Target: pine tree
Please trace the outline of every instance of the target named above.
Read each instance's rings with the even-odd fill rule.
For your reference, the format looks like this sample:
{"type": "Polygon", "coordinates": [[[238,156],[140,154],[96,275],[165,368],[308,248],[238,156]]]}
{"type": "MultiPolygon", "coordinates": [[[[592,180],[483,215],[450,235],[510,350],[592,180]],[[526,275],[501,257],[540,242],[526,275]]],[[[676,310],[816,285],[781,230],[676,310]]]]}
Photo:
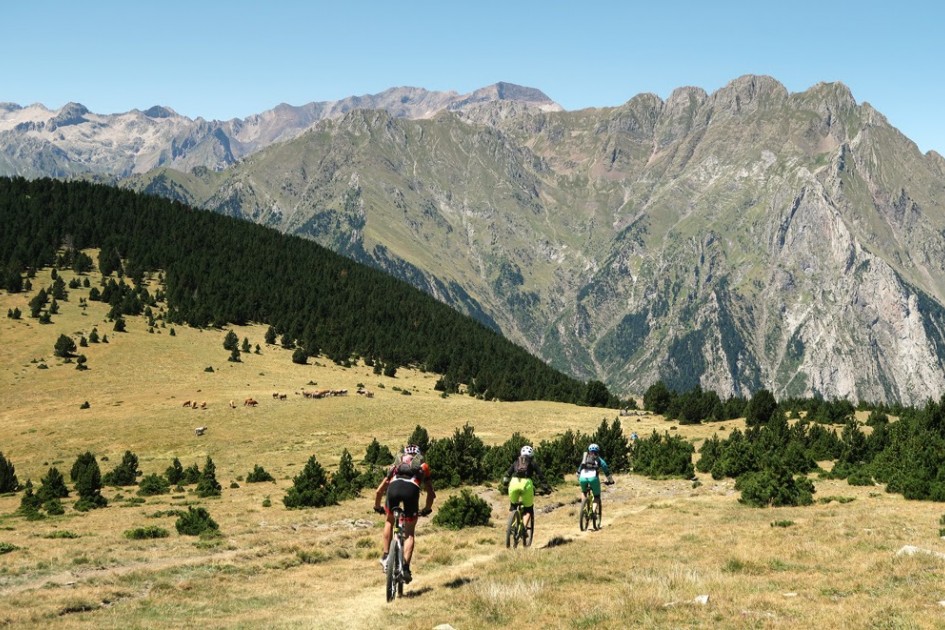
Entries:
{"type": "Polygon", "coordinates": [[[273,326],[269,326],[265,334],[265,343],[270,345],[275,344],[276,340],[276,332],[273,326]]]}
{"type": "Polygon", "coordinates": [[[223,347],[225,350],[232,351],[238,348],[239,339],[235,332],[231,330],[225,336],[223,343],[223,347]]]}
{"type": "Polygon", "coordinates": [[[333,493],[337,501],[353,498],[357,496],[361,488],[358,482],[361,473],[355,468],[352,457],[348,450],[344,449],[341,456],[338,469],[332,478],[333,493]]]}
{"type": "Polygon", "coordinates": [[[303,470],[293,480],[293,485],[287,492],[283,500],[286,507],[291,509],[306,507],[321,507],[336,503],[333,493],[323,469],[313,454],[307,462],[303,470]]]}
{"type": "Polygon", "coordinates": [[[69,493],[64,480],[63,476],[56,467],[51,467],[48,471],[46,476],[41,479],[41,484],[36,494],[40,502],[44,503],[54,498],[63,498],[68,497],[69,493]]]}
{"type": "Polygon", "coordinates": [[[61,334],[54,346],[54,354],[59,357],[66,358],[71,357],[77,348],[75,342],[68,336],[64,334],[61,334]]]}
{"type": "Polygon", "coordinates": [[[129,450],[126,450],[123,456],[122,462],[111,471],[104,476],[103,483],[113,486],[128,486],[135,485],[140,472],[138,467],[139,463],[137,456],[129,450]]]}
{"type": "Polygon", "coordinates": [[[172,465],[167,468],[165,475],[171,485],[176,485],[180,483],[182,479],[184,470],[180,461],[179,458],[175,457],[172,463],[172,465]]]}
{"type": "Polygon", "coordinates": [[[15,492],[19,490],[19,484],[15,472],[15,468],[11,461],[5,458],[2,452],[0,452],[0,493],[15,492]]]}
{"type": "Polygon", "coordinates": [[[219,496],[221,493],[222,487],[217,480],[215,474],[215,465],[210,457],[207,456],[205,466],[200,478],[197,483],[196,492],[198,496],[202,497],[219,496]]]}
{"type": "Polygon", "coordinates": [[[244,337],[241,348],[242,353],[250,353],[252,349],[249,341],[248,338],[244,337]]]}

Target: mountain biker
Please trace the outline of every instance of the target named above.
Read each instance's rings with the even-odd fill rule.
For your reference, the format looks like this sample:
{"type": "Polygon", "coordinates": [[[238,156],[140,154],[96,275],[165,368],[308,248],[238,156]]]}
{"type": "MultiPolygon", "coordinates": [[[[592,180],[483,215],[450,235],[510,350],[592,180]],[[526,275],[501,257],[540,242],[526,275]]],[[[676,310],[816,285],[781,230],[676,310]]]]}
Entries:
{"type": "Polygon", "coordinates": [[[607,476],[607,485],[614,483],[607,463],[601,455],[599,445],[595,443],[591,443],[588,447],[583,456],[577,472],[583,499],[590,488],[593,492],[596,508],[600,509],[600,495],[601,489],[600,485],[599,472],[602,470],[607,476]]]}
{"type": "Polygon", "coordinates": [[[509,481],[508,491],[510,503],[510,512],[514,511],[519,500],[522,504],[524,517],[523,522],[526,528],[529,527],[534,511],[534,485],[532,477],[537,475],[543,486],[547,485],[544,475],[538,466],[533,460],[534,451],[531,445],[526,445],[521,448],[519,456],[513,461],[508,470],[504,481],[509,481]]]}
{"type": "Polygon", "coordinates": [[[383,555],[380,561],[385,570],[391,543],[394,524],[393,508],[401,504],[405,518],[404,530],[406,538],[404,545],[404,562],[403,573],[405,582],[410,583],[412,579],[410,564],[415,545],[415,530],[418,514],[425,517],[431,513],[435,495],[432,484],[430,467],[423,459],[418,446],[412,444],[405,447],[376,490],[374,511],[386,515],[383,536],[383,555]],[[419,510],[419,499],[422,487],[426,494],[425,508],[419,510]],[[385,506],[381,508],[381,499],[386,496],[385,506]]]}

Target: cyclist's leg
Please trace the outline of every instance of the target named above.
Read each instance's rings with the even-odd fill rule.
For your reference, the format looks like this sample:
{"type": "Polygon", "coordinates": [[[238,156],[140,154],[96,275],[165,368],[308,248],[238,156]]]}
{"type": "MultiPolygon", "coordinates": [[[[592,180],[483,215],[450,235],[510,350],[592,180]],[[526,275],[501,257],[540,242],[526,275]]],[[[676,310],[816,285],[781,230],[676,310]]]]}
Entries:
{"type": "Polygon", "coordinates": [[[599,476],[595,476],[590,482],[590,487],[593,492],[595,504],[599,507],[600,503],[601,485],[599,476]]]}
{"type": "Polygon", "coordinates": [[[508,491],[509,495],[510,506],[509,511],[511,512],[515,510],[517,503],[522,500],[522,496],[525,488],[525,484],[526,480],[518,477],[514,477],[510,479],[508,491]]]}
{"type": "Polygon", "coordinates": [[[415,545],[415,532],[419,511],[419,506],[420,488],[410,482],[402,482],[404,489],[403,496],[405,519],[405,528],[404,561],[406,565],[410,565],[411,560],[415,545]]]}
{"type": "Polygon", "coordinates": [[[532,479],[529,478],[524,480],[521,499],[523,507],[523,521],[526,528],[528,528],[532,518],[534,510],[534,485],[532,479]]]}
{"type": "Polygon", "coordinates": [[[590,488],[590,480],[586,478],[579,478],[579,483],[582,497],[582,501],[587,498],[587,494],[590,488]]]}
{"type": "Polygon", "coordinates": [[[390,490],[389,489],[385,500],[386,520],[384,526],[382,537],[382,548],[383,558],[386,558],[389,553],[394,525],[394,516],[392,508],[400,502],[391,502],[390,490]]]}

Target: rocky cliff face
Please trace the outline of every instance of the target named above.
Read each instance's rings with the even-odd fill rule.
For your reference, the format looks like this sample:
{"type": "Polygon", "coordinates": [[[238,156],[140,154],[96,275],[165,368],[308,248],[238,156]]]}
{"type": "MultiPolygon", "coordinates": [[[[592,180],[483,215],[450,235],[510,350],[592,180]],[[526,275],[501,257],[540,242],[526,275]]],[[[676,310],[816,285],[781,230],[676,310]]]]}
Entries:
{"type": "Polygon", "coordinates": [[[293,140],[273,145],[222,171],[159,169],[127,179],[125,184],[306,236],[359,260],[381,267],[476,317],[575,376],[600,379],[624,393],[640,392],[659,377],[678,389],[694,386],[746,396],[763,385],[780,397],[813,394],[916,403],[945,392],[945,160],[935,152],[924,155],[868,104],[858,104],[843,84],[820,84],[794,95],[770,77],[745,76],[712,94],[692,87],[676,89],[666,101],[644,93],[615,108],[565,112],[515,89],[516,99],[501,99],[505,87],[494,87],[493,98],[465,97],[459,110],[433,106],[434,113],[409,119],[378,110],[350,110],[340,118],[321,120],[293,140]]]}

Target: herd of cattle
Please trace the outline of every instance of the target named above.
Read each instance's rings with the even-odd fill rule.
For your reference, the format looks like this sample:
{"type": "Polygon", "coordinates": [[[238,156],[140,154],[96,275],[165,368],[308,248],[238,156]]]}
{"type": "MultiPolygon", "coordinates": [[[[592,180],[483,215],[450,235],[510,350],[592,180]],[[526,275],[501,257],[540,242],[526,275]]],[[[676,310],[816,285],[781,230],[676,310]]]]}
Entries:
{"type": "MultiPolygon", "coordinates": [[[[349,393],[347,389],[327,389],[310,391],[302,389],[301,392],[295,392],[296,395],[300,395],[305,398],[318,399],[335,396],[345,396],[349,393]]],[[[194,400],[188,400],[183,403],[182,407],[189,407],[193,409],[207,409],[207,403],[194,400]]],[[[375,393],[362,387],[356,390],[356,394],[372,399],[375,393]]],[[[260,403],[252,397],[247,397],[243,402],[243,407],[256,407],[260,403]]],[[[273,392],[271,397],[275,400],[280,400],[284,401],[288,399],[288,394],[277,392],[273,392]]],[[[201,436],[205,434],[207,430],[207,426],[201,426],[194,429],[196,436],[201,436]]],[[[235,400],[229,400],[229,406],[234,409],[238,407],[235,400]]]]}

